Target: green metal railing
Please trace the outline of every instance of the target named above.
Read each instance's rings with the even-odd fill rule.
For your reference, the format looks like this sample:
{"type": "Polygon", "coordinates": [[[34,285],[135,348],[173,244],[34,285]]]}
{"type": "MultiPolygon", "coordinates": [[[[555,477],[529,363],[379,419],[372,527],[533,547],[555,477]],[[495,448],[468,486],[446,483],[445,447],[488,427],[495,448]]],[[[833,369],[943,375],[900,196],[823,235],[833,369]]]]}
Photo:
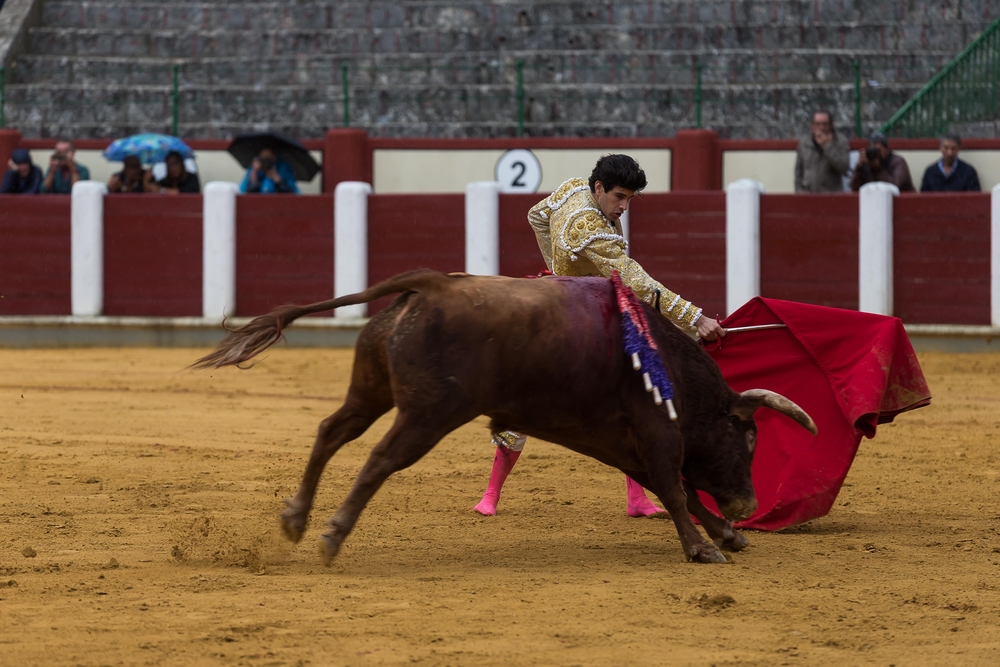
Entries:
{"type": "Polygon", "coordinates": [[[854,98],[855,106],[854,112],[855,128],[855,135],[861,138],[862,134],[861,99],[861,85],[860,62],[856,61],[854,63],[855,86],[854,90],[855,100],[854,98]]]}
{"type": "Polygon", "coordinates": [[[703,64],[699,62],[696,65],[696,89],[695,94],[696,126],[697,130],[702,128],[702,76],[703,64]]]}
{"type": "MultiPolygon", "coordinates": [[[[76,124],[98,128],[119,125],[173,133],[179,136],[213,136],[217,124],[236,132],[243,124],[299,126],[304,137],[319,136],[333,125],[363,127],[376,135],[397,136],[410,131],[431,133],[457,125],[481,136],[553,135],[564,125],[587,126],[605,136],[668,136],[681,127],[779,127],[782,137],[807,128],[809,113],[818,108],[831,108],[842,127],[856,136],[875,128],[947,61],[942,57],[877,56],[861,61],[811,54],[780,57],[648,56],[612,59],[598,53],[529,59],[472,60],[456,54],[439,60],[385,59],[368,63],[339,63],[320,58],[270,58],[248,69],[235,60],[157,64],[144,61],[74,66],[73,73],[88,81],[126,77],[136,85],[107,90],[92,85],[40,86],[13,78],[6,87],[0,69],[0,124],[10,124],[29,134],[45,134],[71,114],[76,124]]],[[[751,130],[735,130],[731,136],[746,136],[751,130]]]]}
{"type": "Polygon", "coordinates": [[[343,117],[343,127],[349,127],[350,123],[349,100],[350,102],[349,73],[349,65],[345,63],[341,65],[341,79],[342,95],[343,117]]]}
{"type": "Polygon", "coordinates": [[[998,18],[897,111],[881,128],[881,132],[891,137],[938,137],[955,124],[996,119],[998,112],[998,83],[1000,79],[1000,18],[998,18]]]}
{"type": "Polygon", "coordinates": [[[6,71],[4,66],[0,66],[0,129],[5,128],[6,124],[5,108],[6,106],[6,71]]]}
{"type": "Polygon", "coordinates": [[[524,61],[520,60],[516,63],[517,71],[517,87],[516,91],[517,105],[517,136],[521,138],[524,134],[524,72],[524,61]]]}
{"type": "Polygon", "coordinates": [[[179,78],[180,64],[174,64],[172,74],[172,136],[179,136],[179,113],[180,109],[179,98],[179,78]]]}

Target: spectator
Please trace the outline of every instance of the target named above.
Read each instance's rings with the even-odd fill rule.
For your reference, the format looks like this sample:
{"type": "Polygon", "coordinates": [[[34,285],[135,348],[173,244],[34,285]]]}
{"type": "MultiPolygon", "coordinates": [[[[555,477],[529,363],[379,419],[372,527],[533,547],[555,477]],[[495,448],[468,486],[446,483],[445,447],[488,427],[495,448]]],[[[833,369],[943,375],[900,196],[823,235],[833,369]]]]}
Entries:
{"type": "Polygon", "coordinates": [[[112,175],[107,185],[110,193],[140,193],[159,190],[153,183],[150,171],[143,169],[139,158],[135,155],[126,157],[123,161],[123,170],[112,175]]]}
{"type": "Polygon", "coordinates": [[[182,155],[176,151],[171,151],[166,155],[165,160],[167,175],[157,182],[159,192],[168,194],[189,193],[200,193],[200,182],[197,174],[187,172],[182,155]]]}
{"type": "Polygon", "coordinates": [[[947,132],[942,137],[940,147],[942,158],[938,162],[927,167],[924,173],[920,192],[955,191],[981,191],[977,172],[974,167],[958,159],[961,146],[961,138],[957,133],[947,132]]]}
{"type": "Polygon", "coordinates": [[[0,185],[0,193],[9,194],[35,194],[39,192],[43,182],[42,171],[32,163],[30,153],[27,149],[19,148],[12,152],[10,163],[10,169],[6,172],[0,185]]]}
{"type": "Polygon", "coordinates": [[[71,194],[73,184],[79,181],[90,179],[89,169],[85,166],[75,162],[75,148],[70,140],[58,140],[55,146],[55,151],[50,159],[50,164],[45,174],[42,192],[48,193],[71,194]]]}
{"type": "Polygon", "coordinates": [[[240,193],[298,193],[294,170],[288,163],[280,159],[271,148],[262,148],[248,170],[240,186],[240,193]]]}
{"type": "Polygon", "coordinates": [[[797,152],[795,170],[795,192],[840,192],[844,191],[843,176],[849,169],[849,145],[847,139],[834,131],[831,112],[821,110],[814,113],[811,126],[811,134],[801,138],[797,152]]]}
{"type": "Polygon", "coordinates": [[[852,177],[850,186],[852,191],[858,191],[862,185],[872,182],[886,182],[896,185],[901,192],[911,192],[915,190],[906,160],[891,151],[889,147],[887,138],[881,133],[875,133],[871,136],[868,148],[859,153],[859,158],[852,177]]]}

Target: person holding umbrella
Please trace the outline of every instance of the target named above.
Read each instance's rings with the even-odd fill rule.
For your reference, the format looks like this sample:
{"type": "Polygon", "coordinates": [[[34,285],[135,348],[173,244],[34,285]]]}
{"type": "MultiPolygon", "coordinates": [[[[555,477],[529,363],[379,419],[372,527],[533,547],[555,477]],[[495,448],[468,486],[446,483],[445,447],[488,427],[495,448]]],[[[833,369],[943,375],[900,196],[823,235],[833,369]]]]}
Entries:
{"type": "Polygon", "coordinates": [[[160,187],[154,181],[151,171],[142,168],[142,165],[163,162],[168,153],[175,152],[182,158],[193,158],[193,152],[183,141],[173,136],[151,133],[145,133],[118,139],[106,148],[102,155],[109,161],[123,161],[124,169],[112,176],[108,183],[108,187],[111,192],[128,192],[132,193],[151,192],[160,192],[160,187]]]}
{"type": "Polygon", "coordinates": [[[150,170],[144,169],[138,156],[132,155],[124,157],[122,171],[114,173],[110,178],[107,184],[109,193],[142,193],[155,191],[155,187],[150,170]]]}
{"type": "Polygon", "coordinates": [[[240,193],[299,193],[294,171],[288,163],[280,159],[273,149],[265,147],[261,149],[257,156],[253,160],[240,186],[240,193]]]}
{"type": "Polygon", "coordinates": [[[156,182],[159,193],[168,194],[190,193],[195,194],[200,193],[200,181],[198,175],[187,171],[184,160],[180,152],[172,151],[165,156],[166,173],[165,177],[156,182]]]}
{"type": "Polygon", "coordinates": [[[320,170],[319,166],[307,150],[300,142],[280,134],[271,132],[244,133],[236,137],[229,146],[228,151],[247,171],[240,187],[241,193],[300,193],[296,181],[311,181],[320,170]]]}

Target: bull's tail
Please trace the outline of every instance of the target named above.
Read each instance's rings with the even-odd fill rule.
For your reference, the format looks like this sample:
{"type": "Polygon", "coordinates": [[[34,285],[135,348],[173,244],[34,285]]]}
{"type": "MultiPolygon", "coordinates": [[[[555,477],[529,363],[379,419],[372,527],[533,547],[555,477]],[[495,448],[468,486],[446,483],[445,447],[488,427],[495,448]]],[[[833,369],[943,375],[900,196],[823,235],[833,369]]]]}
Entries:
{"type": "Polygon", "coordinates": [[[282,306],[265,315],[257,317],[243,326],[229,332],[214,351],[196,361],[191,367],[198,369],[215,368],[242,363],[251,359],[283,338],[283,330],[300,317],[344,306],[366,303],[384,296],[412,290],[418,291],[438,285],[448,276],[425,268],[393,277],[361,292],[303,306],[295,305],[282,306]]]}

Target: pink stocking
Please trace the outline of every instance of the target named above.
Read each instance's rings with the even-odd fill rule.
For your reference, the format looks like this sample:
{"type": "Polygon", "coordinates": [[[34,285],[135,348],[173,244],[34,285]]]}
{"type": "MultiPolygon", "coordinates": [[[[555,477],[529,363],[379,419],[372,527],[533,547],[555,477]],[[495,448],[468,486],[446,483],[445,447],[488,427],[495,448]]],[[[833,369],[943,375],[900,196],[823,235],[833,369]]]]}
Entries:
{"type": "Polygon", "coordinates": [[[496,509],[504,482],[510,473],[521,452],[511,450],[502,446],[497,446],[491,474],[488,486],[480,503],[474,507],[475,511],[485,516],[492,516],[496,514],[496,509]]]}
{"type": "Polygon", "coordinates": [[[626,475],[627,487],[627,514],[631,517],[644,517],[666,511],[659,508],[650,501],[645,493],[645,489],[631,478],[626,475]]]}

